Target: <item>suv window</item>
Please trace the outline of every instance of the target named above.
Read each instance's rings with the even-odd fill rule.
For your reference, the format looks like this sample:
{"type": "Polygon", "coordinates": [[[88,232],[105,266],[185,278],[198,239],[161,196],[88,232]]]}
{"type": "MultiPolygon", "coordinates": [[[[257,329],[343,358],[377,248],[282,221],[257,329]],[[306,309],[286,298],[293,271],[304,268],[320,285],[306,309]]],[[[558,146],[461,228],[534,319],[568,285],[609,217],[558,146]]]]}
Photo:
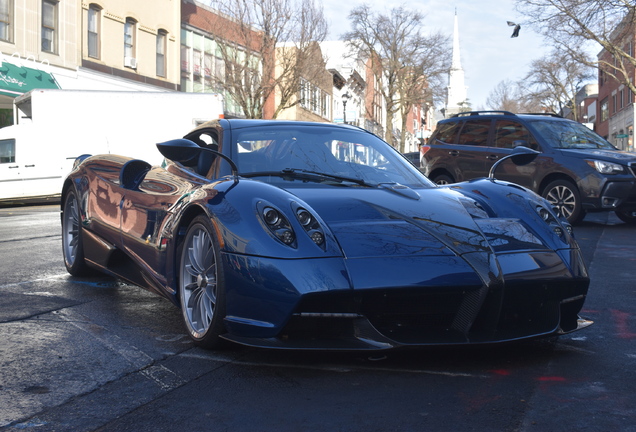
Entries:
{"type": "Polygon", "coordinates": [[[536,148],[536,144],[529,132],[523,125],[515,121],[507,120],[497,120],[495,126],[494,147],[512,149],[515,141],[523,140],[527,143],[523,144],[532,148],[536,148]]]}
{"type": "Polygon", "coordinates": [[[532,127],[537,130],[540,135],[545,138],[551,147],[563,149],[594,149],[599,148],[617,150],[614,146],[592,131],[585,126],[579,123],[570,121],[557,121],[542,120],[531,122],[532,127]]]}
{"type": "Polygon", "coordinates": [[[452,144],[456,142],[456,138],[461,124],[460,122],[453,122],[449,123],[440,124],[435,139],[445,143],[450,143],[452,144]]]}
{"type": "Polygon", "coordinates": [[[488,142],[489,130],[490,130],[491,120],[485,120],[469,120],[465,122],[458,139],[458,144],[465,145],[486,146],[488,142]]]}

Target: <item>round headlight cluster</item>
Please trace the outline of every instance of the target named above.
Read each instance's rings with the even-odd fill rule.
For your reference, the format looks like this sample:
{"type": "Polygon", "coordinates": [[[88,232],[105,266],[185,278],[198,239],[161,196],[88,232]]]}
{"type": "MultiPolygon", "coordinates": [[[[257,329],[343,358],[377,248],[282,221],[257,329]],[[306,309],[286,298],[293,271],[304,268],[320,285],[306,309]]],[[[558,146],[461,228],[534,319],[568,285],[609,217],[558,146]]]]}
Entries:
{"type": "Polygon", "coordinates": [[[298,220],[302,226],[306,226],[310,225],[313,221],[313,218],[311,214],[307,211],[303,209],[299,209],[296,213],[298,220]]]}
{"type": "Polygon", "coordinates": [[[263,212],[263,217],[265,221],[268,225],[274,226],[278,224],[280,220],[279,212],[276,210],[270,207],[266,207],[263,212]]]}
{"type": "MultiPolygon", "coordinates": [[[[563,239],[565,233],[564,228],[571,235],[574,233],[570,224],[562,218],[558,218],[562,221],[557,220],[557,218],[545,207],[537,204],[536,210],[542,220],[548,224],[552,230],[554,234],[563,239]]],[[[554,210],[556,214],[559,214],[558,211],[554,210]]]]}
{"type": "Polygon", "coordinates": [[[322,232],[315,230],[312,233],[311,231],[310,238],[318,245],[322,245],[324,242],[324,235],[322,232]]]}
{"type": "Polygon", "coordinates": [[[547,222],[548,221],[552,218],[551,214],[550,213],[545,207],[539,206],[537,207],[537,211],[543,220],[547,222]]]}
{"type": "Polygon", "coordinates": [[[307,210],[301,207],[296,207],[295,211],[297,219],[300,224],[307,233],[311,239],[316,245],[321,246],[324,244],[325,238],[322,228],[316,218],[307,210]]]}
{"type": "Polygon", "coordinates": [[[295,235],[289,223],[280,211],[270,206],[267,206],[262,209],[262,218],[272,233],[282,242],[287,245],[292,245],[295,240],[295,235]]]}
{"type": "MultiPolygon", "coordinates": [[[[283,211],[268,203],[261,201],[257,203],[257,210],[265,226],[273,236],[286,245],[296,247],[298,227],[295,230],[283,211]]],[[[291,206],[292,214],[294,214],[298,223],[302,228],[312,242],[323,249],[325,249],[325,233],[323,228],[317,218],[312,212],[304,208],[293,202],[291,206]]]]}

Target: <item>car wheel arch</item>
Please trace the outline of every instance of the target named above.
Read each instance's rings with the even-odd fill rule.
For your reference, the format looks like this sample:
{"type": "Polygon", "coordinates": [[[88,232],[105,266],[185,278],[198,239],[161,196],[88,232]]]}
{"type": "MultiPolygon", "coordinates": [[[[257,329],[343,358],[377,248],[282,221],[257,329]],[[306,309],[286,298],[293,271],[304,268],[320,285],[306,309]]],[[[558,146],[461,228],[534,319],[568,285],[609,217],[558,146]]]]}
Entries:
{"type": "Polygon", "coordinates": [[[585,216],[586,212],[582,205],[581,193],[576,182],[566,176],[553,176],[547,183],[543,183],[539,194],[550,201],[557,198],[558,202],[552,204],[559,208],[563,216],[567,219],[570,224],[575,225],[581,222],[585,216]]]}
{"type": "MultiPolygon", "coordinates": [[[[168,262],[172,262],[173,268],[178,268],[179,262],[179,250],[185,239],[188,228],[193,220],[200,215],[208,215],[203,208],[197,205],[191,205],[189,208],[185,209],[174,229],[173,234],[173,245],[169,252],[172,255],[168,257],[168,262]]],[[[173,300],[179,307],[178,282],[176,274],[172,274],[172,280],[168,280],[168,286],[174,297],[173,300]]]]}
{"type": "Polygon", "coordinates": [[[439,176],[446,176],[452,179],[454,183],[456,181],[457,177],[458,176],[453,175],[450,171],[444,168],[438,168],[431,172],[428,176],[428,178],[432,180],[439,176]]]}
{"type": "Polygon", "coordinates": [[[542,196],[547,186],[551,183],[557,180],[561,180],[569,182],[573,184],[578,189],[578,185],[575,179],[568,175],[563,173],[551,173],[540,180],[538,190],[534,191],[542,196]]]}
{"type": "Polygon", "coordinates": [[[61,190],[60,203],[61,211],[63,208],[65,200],[70,188],[72,187],[72,182],[71,180],[67,178],[64,182],[61,190]]]}

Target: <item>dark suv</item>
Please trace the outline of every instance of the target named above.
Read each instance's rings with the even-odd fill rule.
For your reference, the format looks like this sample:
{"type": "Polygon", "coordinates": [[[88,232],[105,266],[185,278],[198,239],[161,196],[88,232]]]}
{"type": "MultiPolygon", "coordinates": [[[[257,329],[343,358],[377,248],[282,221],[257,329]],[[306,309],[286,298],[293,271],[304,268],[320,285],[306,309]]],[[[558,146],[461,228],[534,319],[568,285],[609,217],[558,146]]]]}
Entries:
{"type": "Polygon", "coordinates": [[[636,224],[636,154],[619,150],[584,125],[553,114],[515,114],[504,111],[480,111],[461,113],[439,122],[427,145],[421,147],[421,169],[430,179],[439,184],[446,184],[487,176],[491,167],[496,161],[510,153],[515,146],[526,146],[542,152],[532,163],[518,166],[506,160],[497,169],[496,178],[528,187],[550,201],[571,224],[580,223],[586,212],[605,211],[615,211],[617,216],[627,223],[636,224]]]}

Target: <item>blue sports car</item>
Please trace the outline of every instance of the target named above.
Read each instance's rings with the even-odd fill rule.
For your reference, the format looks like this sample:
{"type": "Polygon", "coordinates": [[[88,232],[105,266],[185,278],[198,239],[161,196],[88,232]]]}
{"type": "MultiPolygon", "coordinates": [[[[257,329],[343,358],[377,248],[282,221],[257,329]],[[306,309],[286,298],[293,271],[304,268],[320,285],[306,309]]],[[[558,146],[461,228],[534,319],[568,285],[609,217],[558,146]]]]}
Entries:
{"type": "MultiPolygon", "coordinates": [[[[166,160],[162,166],[151,166],[145,161],[109,154],[78,158],[62,189],[62,218],[64,264],[73,276],[98,270],[161,294],[181,308],[187,331],[196,344],[211,349],[226,341],[268,348],[370,350],[441,344],[493,343],[569,333],[592,323],[579,317],[589,287],[588,273],[569,224],[544,199],[524,187],[490,178],[438,187],[390,145],[365,130],[345,125],[284,121],[222,119],[203,124],[183,138],[156,145],[166,160]]],[[[520,147],[504,162],[522,169],[533,151],[520,147]]]]}

